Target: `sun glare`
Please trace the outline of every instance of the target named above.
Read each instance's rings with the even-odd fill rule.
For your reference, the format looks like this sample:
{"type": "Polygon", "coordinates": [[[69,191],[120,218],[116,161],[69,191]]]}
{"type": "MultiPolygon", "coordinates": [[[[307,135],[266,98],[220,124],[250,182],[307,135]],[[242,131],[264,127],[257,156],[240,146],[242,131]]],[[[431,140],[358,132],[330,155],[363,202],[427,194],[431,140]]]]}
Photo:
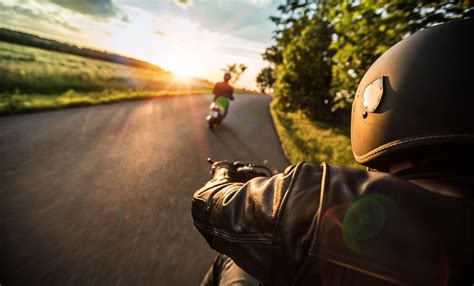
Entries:
{"type": "Polygon", "coordinates": [[[170,47],[165,53],[161,55],[160,61],[162,66],[166,69],[172,72],[178,79],[185,80],[198,76],[200,70],[202,69],[201,64],[199,61],[204,55],[197,56],[190,48],[188,49],[181,47],[173,48],[175,47],[170,47]]]}
{"type": "Polygon", "coordinates": [[[177,77],[181,79],[188,79],[193,76],[191,67],[185,65],[177,64],[170,68],[172,73],[177,77]]]}

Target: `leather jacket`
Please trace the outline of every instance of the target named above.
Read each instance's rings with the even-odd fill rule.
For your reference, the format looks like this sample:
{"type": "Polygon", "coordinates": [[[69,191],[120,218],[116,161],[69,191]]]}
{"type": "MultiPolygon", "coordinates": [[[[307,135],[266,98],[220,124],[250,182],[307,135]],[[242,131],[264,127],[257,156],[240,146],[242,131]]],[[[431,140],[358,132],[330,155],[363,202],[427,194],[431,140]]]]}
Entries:
{"type": "Polygon", "coordinates": [[[216,169],[212,179],[193,195],[192,212],[195,225],[213,249],[229,256],[243,269],[267,285],[391,285],[395,284],[416,285],[459,285],[474,282],[473,192],[474,180],[472,176],[455,173],[415,173],[405,177],[322,164],[318,166],[302,162],[270,178],[258,177],[244,183],[234,182],[232,169],[224,168],[216,169]]]}

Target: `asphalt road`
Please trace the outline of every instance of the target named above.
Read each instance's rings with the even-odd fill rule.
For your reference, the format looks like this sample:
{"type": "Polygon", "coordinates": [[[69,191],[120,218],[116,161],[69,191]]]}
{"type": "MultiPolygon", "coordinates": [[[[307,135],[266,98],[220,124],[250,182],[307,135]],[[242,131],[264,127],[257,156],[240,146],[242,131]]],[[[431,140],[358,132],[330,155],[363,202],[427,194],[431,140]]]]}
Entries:
{"type": "Polygon", "coordinates": [[[207,181],[209,166],[205,158],[252,161],[260,163],[268,159],[268,165],[281,170],[288,164],[280,149],[268,109],[269,97],[254,95],[237,95],[223,124],[213,132],[208,130],[204,120],[211,96],[191,96],[166,98],[106,105],[0,118],[0,282],[1,286],[18,285],[197,285],[215,256],[192,224],[190,209],[192,193],[207,181]]]}

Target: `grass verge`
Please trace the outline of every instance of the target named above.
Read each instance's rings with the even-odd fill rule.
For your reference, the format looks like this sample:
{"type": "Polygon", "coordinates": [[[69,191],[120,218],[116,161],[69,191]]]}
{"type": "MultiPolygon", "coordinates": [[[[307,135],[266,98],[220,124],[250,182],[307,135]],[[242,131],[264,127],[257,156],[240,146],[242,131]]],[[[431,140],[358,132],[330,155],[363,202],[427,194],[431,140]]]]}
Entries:
{"type": "Polygon", "coordinates": [[[292,164],[304,161],[318,164],[322,162],[327,162],[331,164],[348,166],[350,167],[363,168],[355,162],[352,153],[350,141],[349,131],[342,129],[320,122],[312,121],[301,112],[286,113],[281,111],[278,107],[277,101],[273,100],[270,105],[270,111],[285,155],[292,164]]]}
{"type": "Polygon", "coordinates": [[[207,94],[212,91],[206,88],[197,90],[164,90],[158,91],[136,90],[125,91],[107,90],[99,92],[77,92],[70,90],[61,94],[52,94],[47,95],[41,94],[21,94],[17,93],[11,94],[5,93],[0,95],[0,115],[10,115],[37,111],[50,110],[72,107],[93,105],[110,103],[115,102],[137,100],[158,97],[180,95],[188,95],[207,94]]]}
{"type": "Polygon", "coordinates": [[[43,110],[57,109],[67,107],[100,104],[119,101],[132,100],[165,96],[209,93],[212,88],[211,83],[199,79],[179,80],[173,74],[157,69],[150,69],[130,66],[35,48],[8,43],[0,42],[0,115],[12,114],[43,110]]]}

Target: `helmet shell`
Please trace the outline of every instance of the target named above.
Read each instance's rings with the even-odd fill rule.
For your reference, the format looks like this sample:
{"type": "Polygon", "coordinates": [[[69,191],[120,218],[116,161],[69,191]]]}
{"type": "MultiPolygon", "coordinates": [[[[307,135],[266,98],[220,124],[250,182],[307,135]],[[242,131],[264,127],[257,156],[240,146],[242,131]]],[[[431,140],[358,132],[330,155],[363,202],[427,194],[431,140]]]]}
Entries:
{"type": "Polygon", "coordinates": [[[474,142],[474,96],[472,87],[474,83],[473,38],[474,33],[473,28],[474,20],[468,19],[450,22],[420,31],[396,44],[379,57],[368,70],[359,84],[352,107],[351,138],[353,154],[358,163],[374,168],[402,159],[408,154],[413,155],[413,151],[422,157],[423,150],[438,151],[460,152],[473,146],[474,142]]]}

